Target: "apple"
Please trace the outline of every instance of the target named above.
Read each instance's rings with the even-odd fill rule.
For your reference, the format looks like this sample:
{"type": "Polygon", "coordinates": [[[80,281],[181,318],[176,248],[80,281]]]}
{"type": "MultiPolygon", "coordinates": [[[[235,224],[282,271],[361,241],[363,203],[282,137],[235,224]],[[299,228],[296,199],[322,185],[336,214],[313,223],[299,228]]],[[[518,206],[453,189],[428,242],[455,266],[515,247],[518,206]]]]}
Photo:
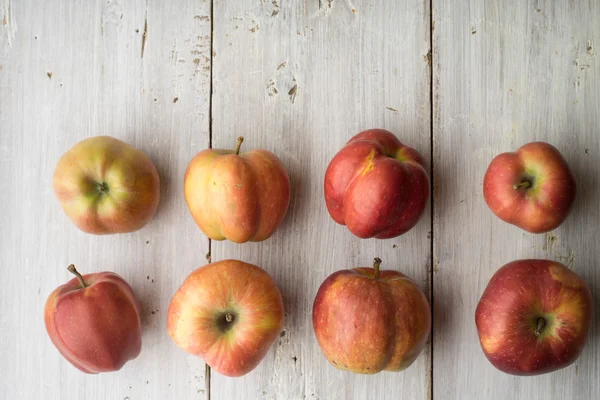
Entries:
{"type": "Polygon", "coordinates": [[[490,362],[501,371],[515,375],[535,375],[551,372],[570,365],[577,359],[585,345],[592,318],[592,296],[587,283],[579,276],[558,262],[546,260],[518,260],[504,265],[491,278],[478,304],[475,315],[476,324],[482,349],[490,362]]]}
{"type": "Polygon", "coordinates": [[[61,157],[54,172],[53,183],[55,193],[65,213],[78,228],[85,232],[95,234],[107,234],[131,232],[142,228],[155,214],[160,198],[159,178],[156,168],[147,155],[124,142],[110,136],[99,136],[86,139],[78,143],[61,157]]]}
{"type": "Polygon", "coordinates": [[[374,237],[382,239],[396,237],[406,232],[416,225],[423,213],[429,196],[429,181],[423,157],[415,150],[402,144],[391,132],[380,129],[365,130],[354,136],[332,159],[326,171],[324,186],[324,191],[327,208],[332,218],[338,223],[346,226],[358,238],[369,238],[374,237]]]}
{"type": "Polygon", "coordinates": [[[374,374],[383,370],[390,371],[400,371],[409,367],[418,356],[425,345],[431,329],[431,315],[429,303],[425,295],[415,282],[400,272],[389,270],[380,271],[381,260],[376,258],[372,268],[359,268],[338,271],[329,276],[320,287],[313,304],[313,327],[319,345],[327,360],[337,368],[363,374],[374,374]]]}
{"type": "Polygon", "coordinates": [[[244,138],[239,136],[236,150],[208,149],[200,152],[192,159],[187,168],[184,179],[184,194],[189,209],[198,226],[211,240],[228,240],[239,243],[263,241],[271,236],[284,218],[290,202],[290,184],[288,175],[282,163],[274,154],[266,150],[259,149],[240,154],[240,148],[244,138]]]}
{"type": "Polygon", "coordinates": [[[208,365],[220,373],[232,377],[241,376],[251,371],[260,363],[283,328],[284,316],[282,296],[274,281],[268,273],[259,267],[237,260],[224,260],[205,265],[192,272],[185,280],[174,296],[169,307],[167,319],[168,332],[175,344],[187,352],[203,358],[208,365]]]}
{"type": "Polygon", "coordinates": [[[575,180],[565,160],[556,148],[546,142],[535,142],[526,144],[513,153],[503,153],[495,157],[490,164],[484,177],[483,192],[486,203],[493,213],[501,219],[520,228],[532,233],[542,233],[550,231],[561,225],[568,215],[576,195],[576,185],[575,180]]]}
{"type": "Polygon", "coordinates": [[[47,333],[58,350],[70,363],[83,372],[93,374],[120,370],[127,361],[135,359],[141,351],[141,330],[140,307],[132,289],[124,279],[112,272],[105,272],[82,275],[75,269],[74,265],[70,265],[67,269],[77,276],[53,291],[45,303],[44,317],[47,333]]]}

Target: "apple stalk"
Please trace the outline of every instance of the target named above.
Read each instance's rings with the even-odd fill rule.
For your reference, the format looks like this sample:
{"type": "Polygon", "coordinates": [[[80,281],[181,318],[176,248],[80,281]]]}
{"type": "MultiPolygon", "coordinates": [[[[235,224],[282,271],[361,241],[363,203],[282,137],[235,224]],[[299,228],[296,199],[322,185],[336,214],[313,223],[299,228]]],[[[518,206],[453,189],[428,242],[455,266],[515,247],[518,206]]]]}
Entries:
{"type": "Polygon", "coordinates": [[[540,336],[542,331],[546,325],[546,320],[542,317],[541,317],[537,319],[537,326],[535,332],[534,332],[536,337],[538,337],[540,336]]]}
{"type": "Polygon", "coordinates": [[[526,180],[518,184],[513,185],[513,189],[516,190],[518,190],[522,188],[528,188],[531,186],[531,182],[530,182],[526,180]]]}
{"type": "Polygon", "coordinates": [[[244,140],[244,138],[243,136],[239,136],[237,140],[237,145],[235,150],[235,154],[238,155],[239,155],[241,146],[244,140]]]}
{"type": "Polygon", "coordinates": [[[82,288],[86,288],[88,286],[84,281],[83,277],[76,269],[74,265],[75,264],[72,264],[67,267],[68,271],[74,274],[77,278],[82,287],[82,288]]]}
{"type": "Polygon", "coordinates": [[[382,262],[383,261],[379,258],[377,256],[374,260],[373,264],[374,272],[374,278],[375,280],[379,279],[380,275],[380,266],[382,262]]]}

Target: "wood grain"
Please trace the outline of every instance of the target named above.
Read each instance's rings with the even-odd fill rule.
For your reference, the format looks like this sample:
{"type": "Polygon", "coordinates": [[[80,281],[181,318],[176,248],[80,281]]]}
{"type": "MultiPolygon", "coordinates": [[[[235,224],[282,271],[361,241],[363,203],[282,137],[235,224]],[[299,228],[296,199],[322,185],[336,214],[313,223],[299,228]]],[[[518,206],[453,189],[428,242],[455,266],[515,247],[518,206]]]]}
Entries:
{"type": "Polygon", "coordinates": [[[335,1],[289,2],[246,0],[233,2],[214,2],[213,148],[234,148],[237,135],[246,137],[243,148],[265,148],[278,155],[289,171],[292,185],[292,200],[286,219],[274,236],[263,242],[238,245],[230,242],[212,242],[212,260],[236,258],[259,265],[273,275],[283,293],[286,310],[285,331],[262,363],[247,376],[234,380],[213,373],[211,393],[214,399],[428,399],[430,355],[427,349],[410,368],[402,373],[383,373],[373,376],[356,375],[334,369],[322,355],[314,337],[311,316],[313,299],[322,281],[335,270],[370,265],[376,255],[383,259],[383,268],[400,270],[415,279],[425,290],[429,291],[430,251],[430,213],[426,213],[420,223],[406,235],[390,240],[363,240],[353,237],[346,228],[335,224],[326,211],[323,195],[323,177],[329,161],[351,136],[366,128],[381,127],[395,132],[402,141],[416,148],[428,159],[430,154],[429,67],[426,56],[429,49],[429,13],[427,2],[374,0],[361,2],[335,1]]]}
{"type": "Polygon", "coordinates": [[[5,0],[4,12],[10,8],[10,28],[0,25],[0,189],[6,194],[0,226],[0,263],[3,277],[0,358],[3,362],[3,378],[0,382],[0,399],[144,399],[153,398],[196,399],[205,397],[203,360],[187,355],[172,343],[166,331],[166,313],[171,297],[186,275],[203,262],[209,241],[196,228],[183,199],[183,176],[188,160],[209,143],[210,43],[210,1],[182,0],[166,2],[158,0],[79,2],[64,0],[50,2],[5,0]],[[145,151],[154,161],[161,177],[161,203],[154,219],[140,231],[125,235],[93,236],[78,231],[64,215],[51,188],[52,173],[59,157],[80,139],[97,135],[114,135],[145,151]],[[133,287],[143,308],[143,348],[139,358],[126,364],[120,372],[93,376],[80,373],[61,357],[45,334],[42,310],[48,293],[71,278],[65,267],[74,262],[81,272],[113,271],[123,276],[133,287]],[[144,26],[147,32],[142,52],[144,26]]]}
{"type": "Polygon", "coordinates": [[[478,300],[492,274],[505,263],[522,258],[550,258],[568,264],[589,282],[593,292],[600,289],[595,241],[600,229],[600,170],[596,167],[600,161],[600,62],[595,47],[600,41],[600,3],[596,1],[565,2],[545,1],[503,3],[478,1],[433,0],[433,17],[435,24],[434,49],[434,298],[434,399],[596,399],[600,391],[599,344],[600,321],[595,318],[588,344],[580,358],[574,365],[552,374],[529,378],[512,377],[495,370],[481,351],[474,322],[474,313],[478,300]],[[486,206],[482,194],[482,182],[486,167],[495,155],[534,140],[548,141],[559,149],[572,167],[578,183],[579,190],[573,213],[560,228],[546,235],[529,234],[496,218],[486,206]]]}
{"type": "Polygon", "coordinates": [[[167,307],[173,294],[188,273],[204,263],[209,243],[190,217],[182,195],[183,173],[193,154],[209,146],[212,111],[212,147],[233,148],[237,136],[245,135],[244,149],[263,148],[276,152],[288,169],[292,184],[292,204],[281,228],[266,242],[238,245],[227,242],[212,242],[212,259],[237,258],[261,266],[274,276],[285,297],[286,329],[258,369],[238,380],[212,373],[211,392],[213,399],[472,399],[590,399],[600,394],[600,323],[596,317],[588,345],[577,363],[554,374],[521,379],[495,371],[479,348],[473,313],[486,283],[498,267],[514,259],[532,257],[559,259],[589,281],[593,291],[600,290],[600,275],[596,274],[595,239],[600,232],[600,62],[600,1],[569,2],[541,1],[506,4],[482,1],[432,0],[434,26],[430,26],[429,2],[370,0],[289,1],[269,0],[215,1],[211,23],[211,0],[73,2],[62,0],[42,5],[36,0],[0,0],[0,185],[6,212],[0,220],[0,263],[5,284],[0,297],[0,360],[4,360],[0,399],[208,398],[202,359],[186,355],[171,342],[165,328],[167,307]],[[363,376],[335,370],[321,355],[311,327],[312,302],[321,282],[335,270],[369,265],[375,255],[384,259],[384,267],[404,272],[434,294],[433,393],[430,384],[432,355],[428,348],[406,372],[363,376]],[[325,208],[322,190],[324,171],[331,158],[353,134],[373,126],[389,129],[428,158],[433,150],[434,192],[434,285],[430,283],[431,263],[430,213],[409,233],[393,240],[359,240],[331,220],[325,208]],[[139,233],[101,237],[82,234],[67,220],[52,193],[51,175],[59,156],[82,138],[103,134],[117,136],[145,151],[155,162],[162,179],[162,198],[156,218],[139,233]],[[144,306],[143,353],[118,373],[84,376],[62,359],[45,334],[42,315],[46,295],[70,278],[65,267],[72,262],[83,272],[113,270],[130,282],[144,306]],[[546,235],[530,235],[497,219],[484,204],[481,185],[487,165],[495,155],[534,140],[546,140],[557,146],[571,165],[580,187],[573,213],[560,228],[546,235]],[[434,31],[433,66],[433,116],[430,109],[430,28],[434,31]],[[215,28],[211,56],[211,24],[215,28]]]}

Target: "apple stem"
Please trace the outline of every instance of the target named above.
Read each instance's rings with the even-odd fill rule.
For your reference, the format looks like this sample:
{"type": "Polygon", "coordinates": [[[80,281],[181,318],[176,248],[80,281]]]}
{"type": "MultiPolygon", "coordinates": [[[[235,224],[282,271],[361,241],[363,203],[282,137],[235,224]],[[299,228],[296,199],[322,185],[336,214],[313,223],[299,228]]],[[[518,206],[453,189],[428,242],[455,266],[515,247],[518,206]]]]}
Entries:
{"type": "Polygon", "coordinates": [[[237,146],[235,152],[236,155],[239,155],[241,146],[244,140],[244,139],[241,135],[237,140],[237,146]]]}
{"type": "Polygon", "coordinates": [[[72,264],[67,267],[68,271],[74,274],[77,278],[82,287],[82,288],[86,288],[88,286],[84,281],[83,277],[76,269],[74,265],[75,264],[72,264]]]}
{"type": "Polygon", "coordinates": [[[534,332],[536,337],[538,337],[541,335],[541,331],[542,331],[546,324],[546,320],[542,317],[541,317],[537,319],[537,326],[535,332],[534,332]]]}
{"type": "Polygon", "coordinates": [[[382,262],[383,261],[379,258],[377,256],[374,260],[373,264],[374,272],[374,279],[379,279],[380,275],[380,266],[382,262]]]}
{"type": "Polygon", "coordinates": [[[531,183],[528,181],[524,181],[518,184],[513,185],[513,189],[516,190],[518,190],[522,188],[526,188],[530,187],[531,183]]]}
{"type": "Polygon", "coordinates": [[[229,323],[233,321],[233,317],[231,313],[226,313],[225,318],[226,322],[228,322],[229,323]]]}

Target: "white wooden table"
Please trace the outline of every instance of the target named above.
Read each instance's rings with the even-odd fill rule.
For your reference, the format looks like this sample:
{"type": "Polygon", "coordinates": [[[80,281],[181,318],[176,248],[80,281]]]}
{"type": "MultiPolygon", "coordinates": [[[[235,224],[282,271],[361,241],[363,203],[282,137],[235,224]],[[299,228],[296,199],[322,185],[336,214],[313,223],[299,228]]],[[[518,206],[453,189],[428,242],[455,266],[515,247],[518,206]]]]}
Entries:
{"type": "Polygon", "coordinates": [[[575,364],[554,374],[524,379],[502,374],[488,363],[479,347],[474,321],[474,308],[490,276],[502,264],[523,257],[553,258],[569,264],[590,283],[593,291],[600,290],[598,239],[600,232],[600,13],[600,1],[368,0],[124,0],[84,1],[0,0],[0,191],[3,195],[0,223],[1,312],[0,319],[2,374],[0,393],[2,399],[426,399],[600,399],[600,325],[595,318],[587,348],[575,364]],[[384,259],[384,267],[400,270],[417,280],[433,301],[435,334],[417,361],[405,372],[362,376],[336,370],[323,358],[312,332],[311,305],[320,283],[334,270],[369,265],[374,255],[384,259]],[[273,275],[284,295],[286,313],[285,332],[256,370],[239,380],[206,373],[202,360],[186,354],[171,343],[166,330],[166,310],[174,292],[189,272],[203,264],[210,249],[213,259],[238,258],[261,266],[273,275]],[[328,161],[354,133],[373,126],[391,130],[428,159],[434,187],[431,207],[417,226],[404,236],[389,240],[360,240],[333,222],[326,210],[321,186],[328,161]],[[246,136],[245,149],[263,147],[276,153],[288,168],[293,186],[291,206],[282,226],[270,240],[254,244],[210,243],[195,225],[183,199],[183,173],[193,154],[208,147],[233,147],[238,135],[246,136]],[[145,228],[132,234],[98,237],[79,232],[65,217],[50,187],[52,173],[59,156],[82,138],[103,134],[122,138],[143,150],[154,160],[162,179],[162,199],[157,215],[145,228]],[[44,332],[43,305],[50,291],[70,278],[65,267],[74,262],[82,272],[115,271],[129,281],[143,304],[143,347],[141,356],[116,373],[85,376],[61,358],[44,332]],[[560,149],[574,170],[580,189],[573,213],[560,228],[547,235],[530,235],[498,220],[487,208],[482,197],[482,177],[492,156],[533,140],[548,140],[560,149]]]}

